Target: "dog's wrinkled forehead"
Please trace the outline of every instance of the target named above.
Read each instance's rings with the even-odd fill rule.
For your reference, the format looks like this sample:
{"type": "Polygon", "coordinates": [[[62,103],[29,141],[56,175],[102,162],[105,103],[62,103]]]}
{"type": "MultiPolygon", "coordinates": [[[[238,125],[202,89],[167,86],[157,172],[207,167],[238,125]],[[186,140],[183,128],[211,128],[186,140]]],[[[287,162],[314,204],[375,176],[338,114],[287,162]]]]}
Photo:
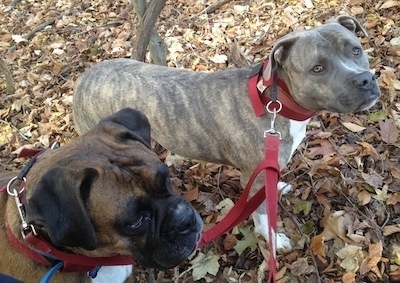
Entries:
{"type": "MultiPolygon", "coordinates": [[[[291,38],[295,39],[295,45],[307,46],[309,47],[311,45],[316,47],[319,46],[324,46],[330,49],[340,50],[343,46],[348,44],[357,45],[361,46],[361,45],[355,33],[343,26],[335,22],[333,23],[327,24],[307,30],[303,30],[294,32],[282,38],[283,40],[291,38]]],[[[307,51],[311,48],[307,48],[306,52],[307,51]]]]}

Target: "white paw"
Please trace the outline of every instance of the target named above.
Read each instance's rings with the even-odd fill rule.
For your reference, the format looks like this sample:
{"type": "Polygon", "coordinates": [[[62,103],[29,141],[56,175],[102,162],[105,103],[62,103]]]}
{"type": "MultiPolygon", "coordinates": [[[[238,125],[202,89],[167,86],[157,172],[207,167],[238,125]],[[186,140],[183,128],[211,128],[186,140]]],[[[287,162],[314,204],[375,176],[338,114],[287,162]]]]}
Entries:
{"type": "Polygon", "coordinates": [[[281,182],[282,181],[278,182],[277,187],[278,187],[278,191],[279,191],[281,195],[284,195],[290,192],[292,189],[293,188],[292,185],[288,184],[289,183],[281,182]]]}
{"type": "MultiPolygon", "coordinates": [[[[265,212],[265,203],[263,203],[252,215],[255,227],[255,232],[261,234],[268,243],[268,218],[266,213],[265,212]]],[[[292,248],[290,240],[284,233],[279,233],[279,231],[276,235],[277,252],[282,253],[286,253],[291,252],[293,248],[292,248]]]]}

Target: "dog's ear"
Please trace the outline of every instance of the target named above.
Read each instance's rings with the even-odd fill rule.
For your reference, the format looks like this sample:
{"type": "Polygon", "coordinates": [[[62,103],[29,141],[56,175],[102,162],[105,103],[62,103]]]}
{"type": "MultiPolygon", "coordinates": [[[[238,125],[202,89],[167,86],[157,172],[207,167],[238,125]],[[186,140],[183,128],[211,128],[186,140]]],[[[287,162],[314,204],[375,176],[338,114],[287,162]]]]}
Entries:
{"type": "Polygon", "coordinates": [[[151,136],[150,135],[150,125],[146,116],[141,112],[137,110],[130,108],[124,108],[116,113],[101,120],[99,124],[102,129],[113,136],[119,141],[123,141],[127,139],[132,139],[137,140],[144,144],[150,149],[151,136]]]}
{"type": "Polygon", "coordinates": [[[92,182],[98,175],[97,170],[90,168],[83,170],[76,170],[64,167],[56,167],[47,171],[38,182],[33,194],[27,201],[26,210],[27,222],[45,231],[48,235],[50,239],[56,246],[77,247],[81,247],[88,250],[94,250],[97,246],[97,242],[94,229],[86,209],[86,203],[89,197],[92,182]]]}
{"type": "Polygon", "coordinates": [[[335,19],[329,22],[337,21],[335,22],[337,22],[354,33],[355,33],[358,31],[362,31],[365,36],[368,36],[367,32],[356,18],[346,15],[340,15],[335,19]]]}
{"type": "Polygon", "coordinates": [[[263,76],[265,80],[269,80],[273,72],[277,69],[278,65],[282,65],[291,47],[295,42],[297,39],[297,37],[293,37],[289,35],[285,37],[284,37],[275,44],[270,54],[269,58],[269,62],[267,66],[264,71],[263,76]]]}

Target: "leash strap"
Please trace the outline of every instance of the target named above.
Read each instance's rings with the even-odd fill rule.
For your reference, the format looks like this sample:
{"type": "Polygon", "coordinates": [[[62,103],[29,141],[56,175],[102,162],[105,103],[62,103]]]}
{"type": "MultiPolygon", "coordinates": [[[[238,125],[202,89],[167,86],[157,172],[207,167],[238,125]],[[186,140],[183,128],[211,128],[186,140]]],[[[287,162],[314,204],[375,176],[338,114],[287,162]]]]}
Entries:
{"type": "Polygon", "coordinates": [[[279,146],[279,135],[275,134],[266,134],[265,141],[265,157],[257,166],[253,172],[240,197],[234,206],[223,219],[210,229],[204,232],[201,240],[198,246],[200,248],[209,243],[219,236],[236,226],[251,215],[260,204],[266,199],[267,201],[267,209],[269,226],[268,227],[268,237],[270,247],[269,272],[268,282],[276,282],[276,240],[278,205],[278,195],[277,184],[280,174],[280,170],[278,162],[279,146]],[[247,200],[252,185],[255,179],[264,170],[264,176],[265,186],[258,191],[254,196],[247,200]]]}
{"type": "Polygon", "coordinates": [[[264,179],[265,187],[265,197],[267,201],[268,231],[270,252],[269,265],[269,269],[268,282],[276,282],[276,270],[277,266],[276,255],[276,234],[277,230],[278,200],[278,192],[277,185],[279,177],[279,166],[278,162],[279,150],[279,135],[275,134],[267,134],[265,141],[266,145],[265,146],[265,156],[270,164],[270,166],[265,169],[264,179]]]}
{"type": "Polygon", "coordinates": [[[47,272],[44,276],[40,281],[40,283],[47,283],[51,282],[52,277],[56,274],[55,273],[63,267],[63,262],[59,262],[50,269],[47,272]]]}
{"type": "Polygon", "coordinates": [[[228,213],[224,218],[213,227],[203,233],[202,238],[198,245],[198,248],[201,248],[205,245],[211,242],[216,238],[236,226],[240,223],[245,219],[249,217],[252,212],[262,203],[265,198],[265,193],[263,189],[261,189],[248,201],[247,201],[250,191],[252,185],[255,179],[258,175],[266,166],[264,159],[256,168],[253,172],[247,184],[238,200],[235,205],[228,213]]]}

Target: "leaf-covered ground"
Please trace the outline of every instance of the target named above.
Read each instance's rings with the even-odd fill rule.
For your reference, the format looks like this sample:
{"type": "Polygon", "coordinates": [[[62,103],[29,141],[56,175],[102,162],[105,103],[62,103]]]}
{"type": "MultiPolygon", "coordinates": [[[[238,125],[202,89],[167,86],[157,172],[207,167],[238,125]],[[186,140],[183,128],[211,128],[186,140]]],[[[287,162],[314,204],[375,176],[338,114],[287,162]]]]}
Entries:
{"type": "MultiPolygon", "coordinates": [[[[157,25],[158,31],[169,47],[168,64],[173,67],[202,71],[211,71],[258,62],[267,57],[275,40],[290,31],[319,25],[328,19],[343,13],[356,16],[367,29],[369,36],[360,38],[378,78],[382,93],[381,101],[369,111],[356,115],[350,114],[320,113],[309,125],[307,137],[282,175],[284,180],[293,185],[294,190],[280,199],[279,228],[291,238],[293,251],[278,256],[279,282],[400,282],[400,80],[400,1],[324,0],[285,1],[279,0],[230,1],[207,14],[206,7],[219,1],[170,0],[162,12],[157,25]]],[[[66,143],[75,136],[71,112],[73,85],[78,75],[96,62],[110,58],[130,56],[138,27],[136,14],[130,10],[128,1],[3,0],[0,6],[0,55],[12,75],[15,91],[11,95],[6,91],[5,71],[0,71],[0,170],[18,168],[26,161],[16,158],[15,152],[24,145],[46,147],[55,140],[66,143]]],[[[162,272],[137,269],[134,277],[141,283],[152,272],[157,282],[221,282],[262,282],[267,270],[268,249],[264,240],[253,233],[251,219],[236,229],[199,251],[189,260],[173,270],[162,272]]],[[[202,215],[207,228],[225,213],[240,194],[239,171],[231,167],[181,159],[156,146],[156,150],[170,167],[174,188],[190,200],[202,215]]]]}

